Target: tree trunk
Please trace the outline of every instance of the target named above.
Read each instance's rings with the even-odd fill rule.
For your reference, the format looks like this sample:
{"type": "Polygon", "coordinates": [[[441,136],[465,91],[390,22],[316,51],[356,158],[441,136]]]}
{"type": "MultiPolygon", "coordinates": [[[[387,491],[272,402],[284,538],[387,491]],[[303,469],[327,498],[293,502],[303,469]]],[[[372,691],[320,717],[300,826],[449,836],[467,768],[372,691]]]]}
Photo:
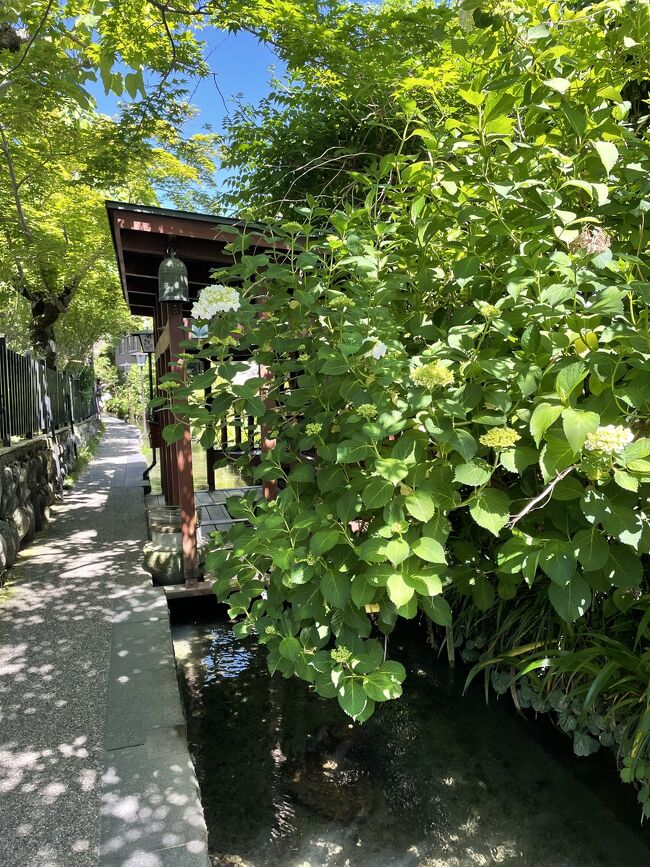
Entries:
{"type": "Polygon", "coordinates": [[[30,326],[30,341],[36,355],[44,360],[49,367],[56,367],[55,325],[58,319],[66,310],[72,297],[72,290],[67,290],[55,301],[45,298],[40,298],[31,302],[32,314],[30,326]]]}

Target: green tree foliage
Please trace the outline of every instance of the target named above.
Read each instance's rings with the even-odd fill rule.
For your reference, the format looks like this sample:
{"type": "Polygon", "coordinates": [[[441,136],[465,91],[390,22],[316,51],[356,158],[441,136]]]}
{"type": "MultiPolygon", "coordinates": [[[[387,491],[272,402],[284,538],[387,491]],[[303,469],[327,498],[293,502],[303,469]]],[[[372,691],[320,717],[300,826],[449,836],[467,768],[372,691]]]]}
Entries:
{"type": "MultiPolygon", "coordinates": [[[[273,227],[275,255],[249,249],[245,236],[232,243],[243,254],[220,278],[241,290],[241,308],[212,317],[198,355],[213,360],[212,370],[173,390],[173,407],[192,422],[208,447],[229,411],[253,414],[278,442],[254,470],[256,480],[279,479],[281,490],[275,502],[232,502],[232,514],[249,520],[228,533],[232,547],[215,546],[208,558],[241,636],[255,631],[269,651],[269,669],[303,678],[361,722],[379,701],[399,697],[404,670],[391,659],[387,639],[399,618],[412,619],[420,612],[445,630],[450,643],[470,622],[506,655],[508,669],[546,673],[550,680],[527,681],[543,705],[547,691],[566,689],[568,704],[550,703],[578,720],[574,698],[586,713],[595,707],[609,737],[626,757],[626,776],[648,782],[647,664],[632,666],[629,658],[647,653],[650,450],[650,344],[646,214],[649,206],[650,151],[645,123],[625,94],[641,86],[648,67],[648,2],[607,2],[577,7],[541,2],[487,4],[469,0],[460,9],[391,3],[385,15],[423,14],[439,34],[434,51],[402,48],[404,63],[382,64],[383,91],[392,93],[391,150],[348,177],[356,194],[336,211],[309,195],[282,225],[273,227]],[[235,346],[269,369],[274,379],[236,384],[235,346]],[[226,382],[209,410],[201,405],[202,389],[218,377],[226,382]],[[597,638],[601,630],[618,632],[630,653],[626,657],[597,638]],[[573,651],[587,645],[598,648],[581,659],[573,651]],[[606,678],[598,676],[600,660],[611,661],[606,678]]],[[[262,197],[261,168],[270,146],[261,131],[258,145],[251,140],[250,202],[262,197]]],[[[351,76],[336,85],[342,93],[362,81],[363,45],[351,76]]],[[[325,77],[328,63],[320,50],[303,63],[325,77]]],[[[355,23],[373,14],[354,7],[337,13],[355,23]]],[[[383,31],[383,43],[401,45],[398,25],[383,31]]],[[[314,100],[307,95],[305,129],[314,129],[314,100]]],[[[589,751],[594,738],[581,728],[577,751],[589,751]]],[[[291,124],[297,130],[300,106],[293,100],[291,124]]],[[[367,61],[374,68],[378,37],[367,61]]],[[[363,124],[373,125],[373,105],[363,124]]]]}
{"type": "Polygon", "coordinates": [[[141,372],[138,364],[132,364],[127,371],[121,371],[113,381],[110,369],[106,370],[103,364],[104,383],[108,388],[112,395],[108,400],[105,406],[107,412],[114,414],[119,418],[136,425],[142,428],[142,417],[143,409],[141,379],[141,372]]]}
{"type": "Polygon", "coordinates": [[[320,15],[299,25],[290,15],[288,22],[278,21],[270,37],[289,69],[288,79],[276,81],[274,90],[257,106],[242,104],[227,120],[222,156],[224,167],[230,169],[229,191],[225,203],[240,210],[246,206],[256,218],[272,219],[287,211],[307,193],[318,194],[321,201],[327,196],[333,206],[343,199],[350,201],[364,192],[358,190],[354,173],[373,168],[383,156],[400,147],[404,117],[416,108],[409,94],[419,83],[430,91],[429,107],[437,111],[436,101],[458,100],[452,85],[457,79],[456,59],[445,41],[445,19],[456,13],[430,2],[411,3],[407,0],[394,0],[376,6],[356,4],[323,4],[320,15]]]}
{"type": "Polygon", "coordinates": [[[6,47],[0,53],[0,297],[10,314],[6,332],[19,349],[29,346],[51,363],[83,362],[94,342],[104,334],[125,330],[126,310],[121,301],[103,203],[105,198],[125,198],[151,204],[161,195],[181,206],[204,205],[211,189],[213,166],[213,137],[200,135],[185,141],[181,128],[193,113],[177,75],[205,73],[200,45],[185,24],[169,22],[148,3],[69,2],[64,4],[26,1],[2,6],[6,47]],[[116,120],[98,114],[86,88],[99,77],[107,91],[126,99],[116,120]]]}

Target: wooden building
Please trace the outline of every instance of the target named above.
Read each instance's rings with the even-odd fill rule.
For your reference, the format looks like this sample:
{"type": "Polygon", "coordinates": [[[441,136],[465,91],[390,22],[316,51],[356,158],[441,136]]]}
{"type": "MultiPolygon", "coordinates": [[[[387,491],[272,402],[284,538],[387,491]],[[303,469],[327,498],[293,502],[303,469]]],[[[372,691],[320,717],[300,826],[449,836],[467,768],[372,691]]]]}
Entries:
{"type": "MultiPolygon", "coordinates": [[[[130,312],[134,315],[152,317],[154,330],[156,377],[175,370],[184,375],[183,367],[178,360],[182,352],[179,344],[187,338],[188,321],[192,305],[201,290],[212,282],[211,271],[217,267],[230,264],[234,257],[223,248],[236,239],[236,230],[245,230],[252,242],[252,252],[269,248],[271,244],[263,235],[263,228],[231,218],[192,213],[162,208],[107,201],[106,206],[123,293],[130,312]],[[188,288],[187,301],[164,301],[159,298],[159,267],[172,251],[186,267],[188,288]]],[[[161,437],[156,440],[159,451],[162,490],[166,505],[180,507],[186,584],[196,583],[198,566],[196,530],[196,513],[190,429],[186,427],[182,439],[169,445],[161,437]]],[[[169,410],[159,410],[157,414],[157,430],[174,421],[169,410]]],[[[213,455],[209,450],[206,454],[209,479],[213,455]]]]}

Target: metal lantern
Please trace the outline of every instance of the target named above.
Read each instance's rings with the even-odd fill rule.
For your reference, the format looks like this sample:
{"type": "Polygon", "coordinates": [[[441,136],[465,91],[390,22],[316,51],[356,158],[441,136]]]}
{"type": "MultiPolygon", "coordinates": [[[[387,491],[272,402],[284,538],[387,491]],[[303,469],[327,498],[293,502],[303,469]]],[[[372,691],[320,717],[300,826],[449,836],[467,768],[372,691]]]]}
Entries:
{"type": "Polygon", "coordinates": [[[159,301],[164,302],[187,302],[189,299],[188,278],[187,269],[183,262],[174,256],[174,252],[172,250],[169,257],[163,260],[159,268],[158,276],[159,290],[159,301]]]}
{"type": "Polygon", "coordinates": [[[155,350],[155,346],[154,335],[152,331],[140,331],[133,334],[138,338],[140,345],[140,351],[147,353],[153,353],[155,350]]]}

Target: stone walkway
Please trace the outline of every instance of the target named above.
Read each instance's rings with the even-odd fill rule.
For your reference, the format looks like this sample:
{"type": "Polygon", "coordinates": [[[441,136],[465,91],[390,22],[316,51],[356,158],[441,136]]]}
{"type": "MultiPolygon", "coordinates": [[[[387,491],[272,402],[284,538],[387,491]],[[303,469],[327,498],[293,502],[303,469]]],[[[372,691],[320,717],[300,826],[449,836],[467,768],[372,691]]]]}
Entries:
{"type": "Polygon", "coordinates": [[[146,530],[141,478],[144,465],[136,429],[107,417],[106,432],[95,460],[56,512],[55,520],[21,555],[13,573],[16,581],[8,600],[0,604],[0,866],[13,867],[179,867],[206,865],[205,828],[194,773],[187,750],[164,593],[152,587],[140,564],[146,530]]]}

